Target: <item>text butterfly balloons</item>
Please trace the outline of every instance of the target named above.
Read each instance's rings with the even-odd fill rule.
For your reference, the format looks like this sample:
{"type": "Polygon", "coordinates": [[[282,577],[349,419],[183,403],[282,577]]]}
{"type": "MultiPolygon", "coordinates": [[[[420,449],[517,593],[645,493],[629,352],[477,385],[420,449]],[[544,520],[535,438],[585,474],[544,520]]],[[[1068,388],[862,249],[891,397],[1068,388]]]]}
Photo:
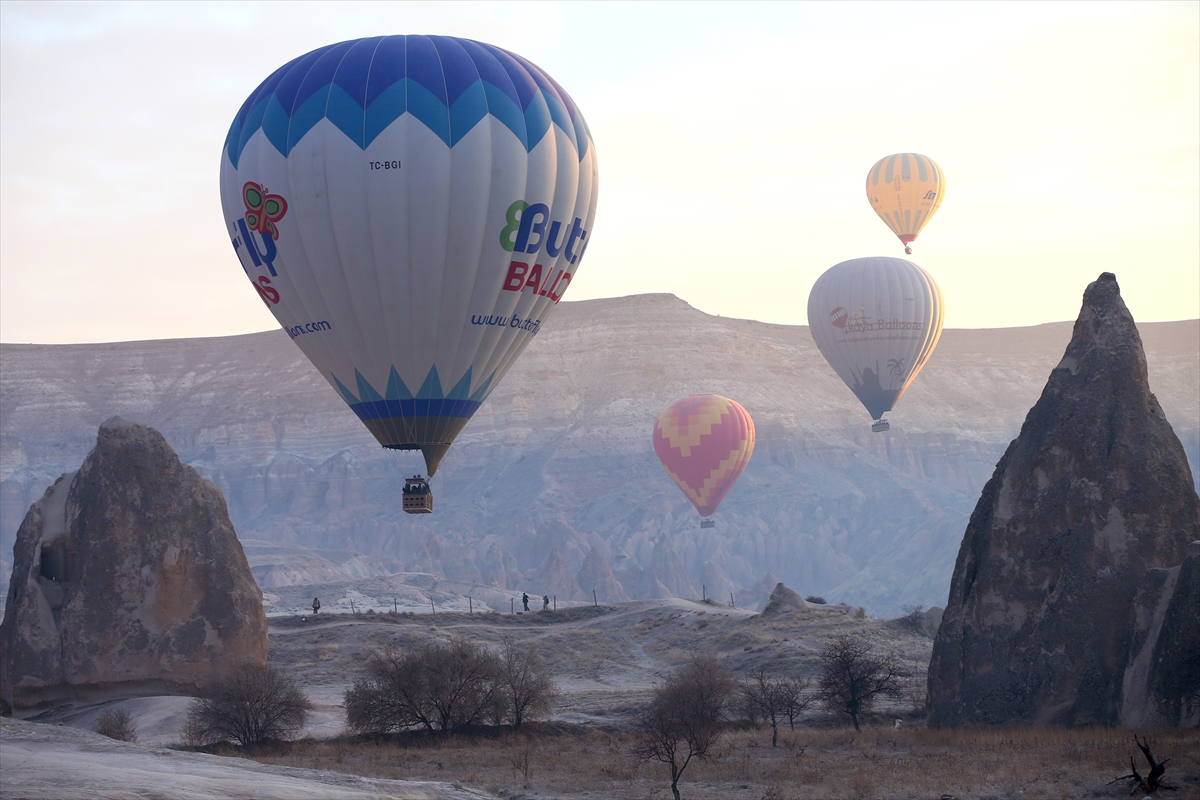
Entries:
{"type": "Polygon", "coordinates": [[[912,253],[910,246],[941,205],[945,192],[945,180],[941,169],[932,159],[916,153],[899,153],[880,159],[869,171],[866,182],[867,197],[876,213],[904,244],[906,253],[912,253]]]}
{"type": "Polygon", "coordinates": [[[220,180],[224,218],[244,270],[265,303],[292,338],[385,448],[422,450],[431,476],[454,439],[544,324],[570,284],[589,242],[599,189],[595,149],[585,121],[569,95],[543,71],[518,55],[475,41],[439,36],[385,36],[348,41],[315,50],[277,69],[242,105],[229,131],[221,161],[220,180]]]}
{"type": "Polygon", "coordinates": [[[941,291],[930,274],[914,263],[900,258],[874,257],[849,260],[833,266],[819,277],[809,295],[808,317],[811,333],[821,353],[877,421],[893,407],[931,356],[940,336],[944,313],[941,291]]]}
{"type": "Polygon", "coordinates": [[[744,470],[753,452],[755,440],[754,423],[747,411],[738,403],[722,396],[709,394],[690,396],[671,405],[660,414],[653,431],[654,449],[664,468],[703,517],[713,514],[744,470]]]}

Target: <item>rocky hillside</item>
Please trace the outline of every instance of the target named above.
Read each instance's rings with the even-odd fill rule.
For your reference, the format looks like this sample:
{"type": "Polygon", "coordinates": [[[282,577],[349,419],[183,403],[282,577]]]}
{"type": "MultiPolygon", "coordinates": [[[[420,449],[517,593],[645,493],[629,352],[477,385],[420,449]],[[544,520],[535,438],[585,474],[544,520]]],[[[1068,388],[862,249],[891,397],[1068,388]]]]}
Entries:
{"type": "MultiPolygon", "coordinates": [[[[607,590],[615,599],[663,596],[715,596],[760,584],[766,572],[800,590],[888,614],[909,603],[943,604],[968,513],[1071,337],[1070,322],[1015,329],[946,331],[934,357],[894,413],[889,434],[871,434],[866,413],[822,359],[806,328],[708,316],[670,295],[646,295],[564,304],[460,437],[434,480],[437,513],[419,518],[402,514],[397,497],[403,476],[420,469],[416,454],[384,452],[281,331],[223,338],[59,346],[6,344],[0,347],[0,539],[7,576],[13,537],[27,508],[60,473],[78,468],[101,421],[115,413],[159,429],[181,457],[221,486],[240,537],[383,557],[406,570],[565,599],[607,590]],[[703,391],[736,398],[755,418],[759,442],[746,473],[720,509],[715,530],[700,530],[696,514],[653,457],[650,430],[660,410],[674,400],[703,391]]],[[[1200,454],[1200,321],[1142,324],[1151,385],[1184,445],[1195,476],[1200,454]]],[[[296,569],[275,572],[276,585],[327,581],[296,569]]]]}

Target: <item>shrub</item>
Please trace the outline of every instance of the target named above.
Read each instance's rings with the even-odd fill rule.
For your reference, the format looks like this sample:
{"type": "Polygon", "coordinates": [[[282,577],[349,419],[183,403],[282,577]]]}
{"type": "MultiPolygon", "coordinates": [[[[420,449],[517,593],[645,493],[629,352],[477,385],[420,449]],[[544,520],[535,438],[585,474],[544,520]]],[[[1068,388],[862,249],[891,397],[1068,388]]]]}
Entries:
{"type": "Polygon", "coordinates": [[[901,618],[914,630],[922,632],[924,625],[926,606],[921,602],[916,604],[907,604],[902,606],[902,610],[905,615],[901,618]]]}
{"type": "Polygon", "coordinates": [[[259,745],[269,740],[287,739],[302,729],[312,708],[312,704],[296,683],[271,667],[246,665],[237,669],[221,684],[204,697],[195,699],[190,706],[185,727],[185,737],[190,743],[202,745],[232,740],[243,746],[259,745]]]}
{"type": "Polygon", "coordinates": [[[116,740],[128,742],[137,742],[138,738],[135,724],[127,710],[123,709],[108,709],[98,718],[94,731],[102,735],[116,740]]]}
{"type": "Polygon", "coordinates": [[[820,596],[808,595],[810,596],[806,596],[805,600],[810,603],[823,605],[826,604],[826,599],[820,596]]]}
{"type": "Polygon", "coordinates": [[[481,722],[490,710],[494,715],[498,707],[498,682],[501,660],[482,646],[456,638],[448,643],[429,643],[404,653],[389,649],[372,652],[367,659],[367,675],[356,680],[344,696],[348,727],[356,733],[380,733],[423,727],[430,731],[451,731],[481,722]]]}

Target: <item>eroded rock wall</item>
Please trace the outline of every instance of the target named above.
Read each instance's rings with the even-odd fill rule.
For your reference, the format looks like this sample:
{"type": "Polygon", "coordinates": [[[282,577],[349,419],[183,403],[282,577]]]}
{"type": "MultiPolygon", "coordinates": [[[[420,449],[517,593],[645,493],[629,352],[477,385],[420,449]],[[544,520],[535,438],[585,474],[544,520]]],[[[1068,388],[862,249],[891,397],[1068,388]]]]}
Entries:
{"type": "Polygon", "coordinates": [[[266,664],[267,640],[262,598],[232,526],[220,491],[180,461],[158,431],[113,418],[101,426],[95,446],[78,471],[63,476],[29,509],[15,539],[13,572],[0,634],[0,696],[18,708],[131,693],[198,693],[242,663],[266,664]]]}
{"type": "Polygon", "coordinates": [[[1107,272],[1089,286],[1069,346],[987,484],[970,519],[954,569],[948,603],[936,639],[929,674],[930,724],[1117,724],[1120,720],[1125,669],[1130,659],[1130,618],[1139,585],[1150,570],[1168,570],[1184,561],[1186,545],[1200,533],[1200,503],[1185,453],[1149,386],[1141,339],[1113,275],[1107,272]]]}

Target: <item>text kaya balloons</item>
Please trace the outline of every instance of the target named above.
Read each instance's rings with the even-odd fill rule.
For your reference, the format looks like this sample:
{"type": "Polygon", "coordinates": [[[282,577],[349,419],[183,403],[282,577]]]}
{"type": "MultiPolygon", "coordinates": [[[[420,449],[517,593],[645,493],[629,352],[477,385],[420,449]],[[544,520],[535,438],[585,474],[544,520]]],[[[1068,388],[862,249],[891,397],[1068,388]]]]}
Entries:
{"type": "Polygon", "coordinates": [[[385,448],[422,450],[431,476],[453,440],[546,321],[568,287],[590,240],[599,184],[595,151],[586,122],[567,93],[539,68],[519,56],[480,42],[439,36],[390,36],[349,41],[315,50],[278,69],[243,103],[227,135],[220,171],[222,206],[233,245],[254,288],[295,342],[385,448]]]}
{"type": "Polygon", "coordinates": [[[914,153],[899,153],[880,159],[869,171],[866,182],[866,192],[873,209],[905,245],[905,253],[911,253],[910,243],[914,241],[941,204],[945,193],[945,180],[941,169],[931,158],[914,153]]]}
{"type": "Polygon", "coordinates": [[[808,317],[811,333],[822,355],[858,397],[874,419],[879,419],[896,403],[931,356],[941,334],[944,311],[940,288],[929,273],[909,260],[887,257],[870,257],[841,262],[822,274],[812,288],[808,302],[808,317]]]}
{"type": "Polygon", "coordinates": [[[654,428],[653,441],[655,452],[666,471],[702,515],[706,517],[714,513],[748,464],[754,448],[755,430],[751,417],[740,404],[721,395],[692,395],[671,405],[661,413],[654,428]]]}

